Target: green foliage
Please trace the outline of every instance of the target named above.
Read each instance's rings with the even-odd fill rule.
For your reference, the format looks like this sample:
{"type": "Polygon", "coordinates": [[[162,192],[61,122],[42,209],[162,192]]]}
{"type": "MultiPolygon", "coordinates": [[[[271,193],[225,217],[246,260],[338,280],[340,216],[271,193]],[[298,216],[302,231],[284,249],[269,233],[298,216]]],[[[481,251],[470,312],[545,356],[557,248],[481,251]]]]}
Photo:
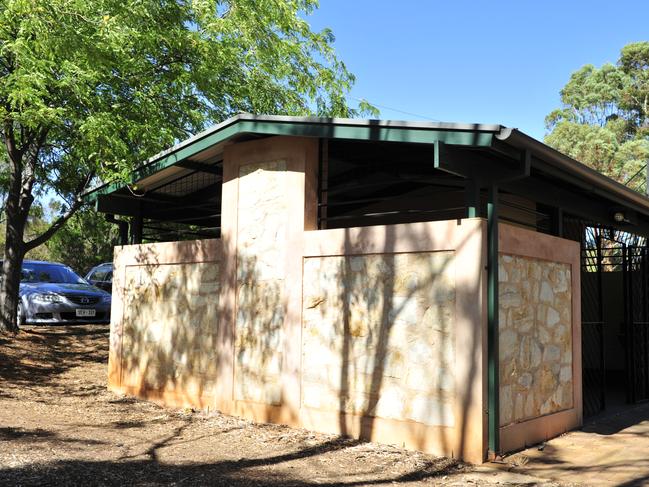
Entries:
{"type": "Polygon", "coordinates": [[[46,241],[79,206],[80,195],[94,183],[126,180],[133,167],[160,150],[238,112],[297,115],[352,116],[377,111],[365,102],[351,109],[344,98],[355,79],[331,47],[335,37],[329,29],[314,33],[303,17],[319,6],[316,0],[0,0],[0,136],[7,150],[0,152],[0,198],[7,203],[7,226],[15,229],[16,245],[20,245],[20,227],[30,213],[31,202],[55,193],[64,201],[50,231],[25,243],[28,251],[46,241]]]}
{"type": "Polygon", "coordinates": [[[545,139],[549,145],[618,181],[640,191],[646,191],[643,169],[649,159],[649,42],[639,42],[625,46],[616,65],[605,64],[600,69],[588,64],[575,72],[561,92],[562,108],[555,110],[546,117],[546,125],[549,131],[545,139]]]}
{"type": "MultiPolygon", "coordinates": [[[[38,204],[34,204],[31,209],[25,231],[26,238],[31,238],[34,236],[39,235],[48,228],[49,224],[45,208],[38,204]]],[[[48,248],[44,246],[40,246],[30,250],[26,256],[27,259],[40,260],[50,260],[50,253],[48,248]]]]}
{"type": "MultiPolygon", "coordinates": [[[[36,235],[40,235],[50,224],[48,212],[39,204],[37,203],[32,206],[26,225],[25,234],[26,238],[31,238],[36,235]]],[[[39,246],[29,251],[25,257],[26,259],[41,260],[51,260],[51,254],[49,248],[46,246],[39,246]]],[[[5,239],[5,232],[6,230],[4,222],[0,226],[0,247],[4,247],[5,239]]],[[[0,254],[3,258],[2,252],[0,250],[0,254]]]]}
{"type": "Polygon", "coordinates": [[[47,243],[43,248],[47,249],[50,259],[68,265],[82,276],[92,267],[103,262],[113,262],[113,247],[119,244],[119,236],[117,226],[105,221],[102,215],[98,215],[92,208],[83,208],[68,220],[67,224],[58,231],[47,243]]]}
{"type": "Polygon", "coordinates": [[[41,135],[45,138],[38,166],[37,193],[52,188],[65,197],[74,197],[81,177],[94,172],[104,180],[123,179],[136,163],[209,124],[240,112],[300,115],[352,116],[359,113],[346,105],[345,95],[355,79],[333,52],[331,31],[313,32],[300,14],[317,8],[316,0],[186,0],[0,0],[0,119],[13,122],[19,145],[41,135]]]}
{"type": "Polygon", "coordinates": [[[81,206],[81,194],[95,182],[127,181],[132,168],[163,148],[237,112],[298,115],[353,116],[363,111],[376,111],[364,102],[357,110],[348,107],[345,96],[355,79],[334,53],[332,31],[313,32],[303,17],[318,6],[317,0],[0,0],[0,137],[6,149],[0,152],[0,197],[5,215],[4,278],[0,283],[0,330],[15,330],[19,266],[26,252],[31,252],[52,237],[81,206]],[[25,229],[34,203],[54,193],[64,202],[46,230],[25,240],[25,229]]]}

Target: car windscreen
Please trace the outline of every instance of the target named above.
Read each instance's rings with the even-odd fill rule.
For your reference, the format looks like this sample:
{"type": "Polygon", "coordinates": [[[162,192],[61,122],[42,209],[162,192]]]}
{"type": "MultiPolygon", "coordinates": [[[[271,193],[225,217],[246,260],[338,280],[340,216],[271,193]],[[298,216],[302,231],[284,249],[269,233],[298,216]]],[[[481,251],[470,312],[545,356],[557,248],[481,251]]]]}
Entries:
{"type": "Polygon", "coordinates": [[[44,283],[84,284],[86,282],[68,267],[62,265],[42,264],[24,264],[21,273],[21,282],[28,283],[44,283]]]}
{"type": "Polygon", "coordinates": [[[108,281],[109,279],[108,275],[111,274],[112,276],[112,266],[99,266],[94,269],[88,276],[89,279],[95,281],[108,281]]]}

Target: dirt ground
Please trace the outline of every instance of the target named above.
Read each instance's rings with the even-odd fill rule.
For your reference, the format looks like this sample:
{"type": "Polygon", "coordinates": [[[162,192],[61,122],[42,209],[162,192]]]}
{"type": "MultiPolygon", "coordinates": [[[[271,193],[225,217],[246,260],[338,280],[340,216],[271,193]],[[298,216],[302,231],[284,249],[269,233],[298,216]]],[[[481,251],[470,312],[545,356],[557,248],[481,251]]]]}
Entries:
{"type": "Polygon", "coordinates": [[[26,328],[13,340],[0,340],[0,485],[142,485],[293,486],[458,485],[558,485],[522,475],[484,467],[475,468],[452,460],[434,457],[393,447],[361,442],[273,425],[258,424],[219,414],[188,410],[175,410],[111,393],[105,387],[108,346],[108,326],[100,325],[26,328]]]}

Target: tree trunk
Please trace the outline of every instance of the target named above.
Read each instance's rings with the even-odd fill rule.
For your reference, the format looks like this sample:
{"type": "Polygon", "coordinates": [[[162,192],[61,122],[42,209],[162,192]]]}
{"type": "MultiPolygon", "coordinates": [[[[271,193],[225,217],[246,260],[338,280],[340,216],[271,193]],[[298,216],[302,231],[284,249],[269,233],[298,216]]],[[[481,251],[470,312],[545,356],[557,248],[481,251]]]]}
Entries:
{"type": "Polygon", "coordinates": [[[25,246],[23,239],[25,225],[25,221],[20,214],[11,214],[9,210],[7,211],[6,232],[6,238],[4,252],[4,258],[2,264],[2,278],[0,281],[0,333],[17,333],[18,329],[17,308],[19,300],[19,289],[22,264],[25,253],[25,246]]]}
{"type": "MultiPolygon", "coordinates": [[[[24,234],[29,213],[35,197],[32,192],[35,181],[35,170],[39,152],[47,134],[46,130],[36,131],[34,137],[23,140],[21,148],[17,145],[15,135],[15,122],[9,119],[5,121],[2,134],[2,138],[7,150],[10,170],[5,212],[6,220],[6,236],[0,281],[0,333],[14,333],[18,332],[17,308],[19,303],[19,290],[22,264],[24,256],[29,247],[24,240],[24,234]]],[[[24,129],[20,133],[26,135],[24,129]]]]}

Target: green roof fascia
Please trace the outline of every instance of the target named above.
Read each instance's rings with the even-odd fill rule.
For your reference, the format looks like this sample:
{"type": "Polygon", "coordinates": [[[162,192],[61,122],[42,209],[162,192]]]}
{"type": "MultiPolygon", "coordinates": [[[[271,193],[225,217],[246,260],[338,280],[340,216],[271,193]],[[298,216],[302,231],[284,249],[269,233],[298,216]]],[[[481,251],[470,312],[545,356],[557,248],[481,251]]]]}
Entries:
{"type": "MultiPolygon", "coordinates": [[[[453,145],[491,147],[495,132],[487,131],[394,127],[378,125],[353,125],[254,120],[239,119],[228,125],[207,135],[168,153],[163,154],[157,159],[133,171],[130,176],[128,184],[133,184],[153,174],[176,164],[212,146],[227,140],[239,134],[248,133],[267,135],[299,136],[384,142],[419,143],[431,144],[438,141],[453,145]]],[[[127,183],[119,182],[100,187],[87,193],[84,198],[92,203],[100,196],[112,193],[124,187],[127,183]]]]}
{"type": "Polygon", "coordinates": [[[316,124],[285,122],[253,121],[241,121],[238,123],[247,127],[239,131],[270,135],[305,136],[336,139],[346,139],[383,142],[426,143],[431,144],[437,141],[442,141],[448,144],[471,146],[491,146],[493,138],[493,132],[466,131],[441,129],[411,128],[365,125],[316,124]]]}

